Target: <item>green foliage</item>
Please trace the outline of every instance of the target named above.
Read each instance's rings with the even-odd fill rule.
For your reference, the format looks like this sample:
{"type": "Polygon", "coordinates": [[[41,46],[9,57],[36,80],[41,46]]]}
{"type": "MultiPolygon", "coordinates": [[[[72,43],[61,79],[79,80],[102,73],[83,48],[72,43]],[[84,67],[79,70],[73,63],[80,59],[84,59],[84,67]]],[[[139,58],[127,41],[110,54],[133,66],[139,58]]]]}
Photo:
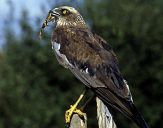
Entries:
{"type": "MultiPolygon", "coordinates": [[[[21,32],[20,37],[14,36],[14,32],[10,28],[6,28],[6,43],[3,50],[0,54],[0,128],[46,128],[64,127],[64,112],[77,98],[81,92],[83,85],[78,81],[74,77],[70,72],[60,66],[59,66],[51,49],[50,38],[50,34],[46,33],[43,40],[38,40],[39,23],[37,23],[36,30],[31,26],[28,20],[28,13],[24,11],[22,14],[20,22],[21,32]]],[[[143,114],[145,118],[151,127],[159,128],[163,127],[162,119],[163,111],[163,104],[160,103],[163,101],[162,93],[163,87],[161,86],[163,83],[163,70],[161,70],[163,63],[162,44],[163,36],[163,19],[161,15],[163,13],[162,6],[163,4],[161,0],[143,0],[145,1],[135,0],[132,1],[128,0],[123,1],[119,0],[107,1],[109,0],[86,0],[81,7],[81,12],[90,25],[92,30],[108,41],[113,47],[118,57],[121,71],[128,82],[136,105],[143,114]]],[[[136,127],[133,123],[120,114],[116,114],[115,117],[118,126],[122,128],[131,127],[136,127]]],[[[96,115],[90,115],[97,112],[94,103],[87,108],[89,127],[96,127],[96,115]]]]}
{"type": "Polygon", "coordinates": [[[1,127],[11,127],[34,128],[57,127],[64,127],[65,124],[60,122],[64,122],[64,112],[72,101],[73,97],[76,96],[80,93],[80,90],[78,91],[77,83],[72,74],[64,69],[57,63],[53,52],[51,49],[50,39],[42,42],[37,38],[38,32],[34,31],[27,21],[27,13],[23,11],[23,15],[20,24],[22,32],[19,38],[13,36],[13,32],[12,34],[8,33],[7,36],[6,46],[4,48],[4,52],[2,55],[0,63],[1,64],[0,73],[0,121],[1,127]],[[73,96],[70,91],[73,87],[74,92],[75,91],[73,96]]]}

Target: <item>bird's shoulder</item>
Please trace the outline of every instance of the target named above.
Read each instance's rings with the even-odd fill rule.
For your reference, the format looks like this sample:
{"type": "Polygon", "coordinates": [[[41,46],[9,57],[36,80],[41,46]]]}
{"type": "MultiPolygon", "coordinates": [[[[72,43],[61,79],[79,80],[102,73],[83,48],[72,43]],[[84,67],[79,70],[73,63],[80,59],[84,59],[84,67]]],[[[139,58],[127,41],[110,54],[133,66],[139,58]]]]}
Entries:
{"type": "Polygon", "coordinates": [[[65,55],[70,63],[75,67],[74,71],[74,75],[75,73],[79,75],[80,72],[85,70],[85,72],[90,74],[89,75],[95,80],[94,78],[104,84],[103,85],[101,84],[95,85],[93,86],[100,87],[105,86],[111,89],[112,90],[119,90],[120,95],[128,95],[128,91],[129,91],[119,70],[118,65],[117,58],[111,47],[109,45],[103,38],[96,34],[91,33],[90,30],[86,29],[61,29],[61,30],[54,32],[52,39],[61,44],[61,47],[60,52],[65,55]],[[115,86],[110,86],[110,85],[114,85],[115,86]]]}
{"type": "Polygon", "coordinates": [[[65,53],[66,54],[75,58],[75,56],[78,61],[85,61],[83,62],[90,61],[91,61],[92,65],[100,65],[106,63],[107,65],[111,63],[109,62],[113,62],[118,63],[117,58],[111,47],[109,45],[104,39],[96,34],[93,34],[89,29],[85,28],[86,29],[82,29],[76,28],[78,29],[72,28],[70,29],[60,29],[54,32],[53,31],[52,40],[53,42],[57,42],[61,44],[61,52],[65,53]]]}
{"type": "Polygon", "coordinates": [[[52,39],[52,40],[61,44],[61,47],[60,52],[64,55],[65,55],[67,59],[73,67],[73,69],[70,65],[70,70],[85,84],[93,87],[94,88],[105,88],[110,90],[121,97],[126,98],[130,98],[130,92],[128,86],[124,80],[122,75],[119,70],[118,65],[117,58],[113,50],[110,46],[103,38],[96,34],[90,32],[90,30],[84,29],[73,29],[71,30],[60,30],[54,33],[52,39]]]}

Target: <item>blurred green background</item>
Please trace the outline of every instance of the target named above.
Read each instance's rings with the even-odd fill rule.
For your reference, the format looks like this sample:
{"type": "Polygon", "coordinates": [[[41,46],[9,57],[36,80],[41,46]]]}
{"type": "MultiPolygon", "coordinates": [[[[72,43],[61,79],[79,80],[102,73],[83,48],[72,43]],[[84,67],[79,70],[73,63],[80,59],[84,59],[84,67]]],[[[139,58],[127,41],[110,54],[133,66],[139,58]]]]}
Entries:
{"type": "MultiPolygon", "coordinates": [[[[45,18],[49,10],[60,5],[67,5],[72,6],[79,10],[92,30],[101,36],[110,43],[118,57],[119,61],[119,66],[122,73],[130,86],[134,101],[139,110],[142,112],[146,120],[149,124],[151,128],[163,128],[163,43],[163,0],[75,0],[40,0],[44,2],[40,7],[41,13],[37,14],[32,17],[30,16],[31,12],[37,12],[38,10],[32,6],[28,5],[28,0],[23,2],[25,6],[30,6],[29,9],[22,8],[17,14],[14,14],[19,6],[20,0],[0,0],[7,3],[8,11],[5,15],[4,19],[1,15],[0,23],[1,29],[0,44],[0,128],[61,128],[65,127],[64,118],[64,113],[66,109],[68,109],[70,104],[74,103],[77,98],[82,91],[83,85],[67,70],[61,67],[57,62],[54,54],[51,48],[50,37],[53,26],[52,24],[46,29],[42,40],[38,40],[38,34],[41,24],[45,18]]],[[[96,107],[93,101],[88,107],[86,111],[88,115],[88,128],[97,128],[96,107]]],[[[136,128],[136,125],[118,112],[114,116],[116,123],[119,128],[136,128]]],[[[0,6],[2,15],[5,8],[1,2],[0,6]]]]}

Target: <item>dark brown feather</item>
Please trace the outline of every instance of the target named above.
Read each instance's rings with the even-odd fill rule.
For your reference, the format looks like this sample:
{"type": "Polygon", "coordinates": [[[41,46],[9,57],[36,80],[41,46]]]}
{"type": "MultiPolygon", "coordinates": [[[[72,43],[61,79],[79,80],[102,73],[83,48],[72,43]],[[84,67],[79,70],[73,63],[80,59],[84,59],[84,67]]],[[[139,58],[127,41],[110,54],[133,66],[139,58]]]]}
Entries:
{"type": "Polygon", "coordinates": [[[65,6],[61,6],[61,7],[50,10],[49,14],[44,23],[42,29],[46,27],[49,22],[54,21],[56,24],[55,29],[52,35],[52,47],[60,64],[66,68],[70,69],[72,73],[88,87],[93,90],[97,97],[101,99],[107,107],[111,106],[116,109],[120,111],[127,116],[136,122],[136,124],[142,128],[148,128],[147,124],[143,118],[134,105],[130,91],[126,81],[123,78],[118,68],[118,63],[117,58],[111,47],[109,45],[105,40],[96,34],[94,34],[88,29],[86,24],[82,17],[78,11],[72,7],[65,6]]]}
{"type": "Polygon", "coordinates": [[[60,52],[65,55],[71,64],[79,70],[82,70],[82,68],[87,67],[89,72],[92,77],[95,76],[97,80],[101,82],[101,84],[97,85],[90,84],[91,87],[105,87],[114,92],[118,95],[124,98],[128,98],[129,100],[129,91],[124,82],[121,74],[119,71],[117,64],[117,60],[116,56],[110,46],[109,47],[106,41],[105,41],[100,37],[94,34],[94,35],[88,30],[90,29],[82,29],[71,28],[67,29],[59,29],[54,32],[52,38],[52,40],[61,44],[61,47],[60,52]]]}
{"type": "Polygon", "coordinates": [[[99,36],[90,32],[89,29],[79,28],[81,29],[75,28],[65,28],[67,29],[61,28],[63,29],[57,29],[53,34],[52,38],[52,42],[56,42],[60,44],[61,45],[60,50],[59,50],[61,54],[65,55],[69,62],[70,62],[70,66],[68,66],[68,67],[76,77],[80,80],[88,87],[94,91],[97,96],[98,97],[104,102],[107,107],[111,106],[116,109],[118,110],[128,117],[132,119],[142,128],[148,128],[147,124],[146,123],[141,115],[137,110],[133,103],[129,88],[127,84],[124,80],[118,68],[118,64],[117,59],[115,54],[111,48],[107,43],[105,40],[104,40],[99,36]]]}

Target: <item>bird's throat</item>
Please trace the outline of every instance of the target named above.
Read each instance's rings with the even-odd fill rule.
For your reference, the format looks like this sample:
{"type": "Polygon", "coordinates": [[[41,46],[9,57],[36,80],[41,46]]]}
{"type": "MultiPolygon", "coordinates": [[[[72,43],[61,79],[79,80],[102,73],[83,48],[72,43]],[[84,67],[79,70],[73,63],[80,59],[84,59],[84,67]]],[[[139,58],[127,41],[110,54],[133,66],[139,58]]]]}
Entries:
{"type": "Polygon", "coordinates": [[[85,22],[77,21],[69,21],[65,19],[59,19],[57,22],[56,26],[56,30],[58,28],[87,28],[87,24],[86,26],[85,22]]]}

